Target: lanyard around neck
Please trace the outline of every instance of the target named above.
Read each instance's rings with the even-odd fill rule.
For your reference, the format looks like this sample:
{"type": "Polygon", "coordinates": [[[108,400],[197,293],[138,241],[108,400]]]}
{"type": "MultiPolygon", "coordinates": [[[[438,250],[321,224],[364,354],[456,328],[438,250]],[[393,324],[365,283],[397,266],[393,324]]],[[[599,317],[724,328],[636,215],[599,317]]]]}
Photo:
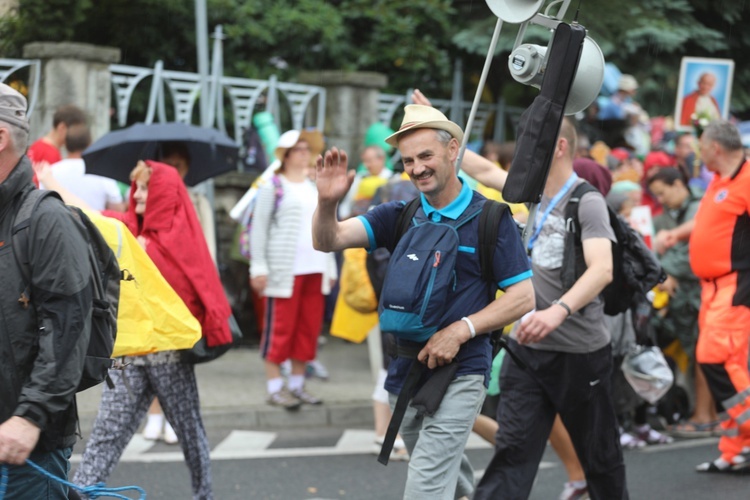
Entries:
{"type": "Polygon", "coordinates": [[[539,220],[537,224],[535,224],[535,229],[533,234],[528,243],[528,251],[531,251],[535,242],[538,238],[542,228],[546,220],[549,215],[560,201],[570,190],[578,178],[577,174],[574,171],[569,178],[557,194],[552,198],[542,216],[539,220]]]}

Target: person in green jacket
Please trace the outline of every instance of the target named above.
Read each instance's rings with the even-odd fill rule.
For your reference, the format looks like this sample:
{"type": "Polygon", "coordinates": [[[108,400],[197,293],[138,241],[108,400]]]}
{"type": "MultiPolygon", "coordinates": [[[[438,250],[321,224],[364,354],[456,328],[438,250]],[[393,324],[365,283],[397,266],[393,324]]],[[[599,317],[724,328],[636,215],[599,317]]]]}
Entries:
{"type": "MultiPolygon", "coordinates": [[[[659,314],[653,315],[652,324],[659,339],[677,339],[690,360],[690,368],[694,373],[695,404],[692,417],[678,424],[673,430],[673,435],[680,437],[708,437],[718,430],[717,418],[715,406],[702,371],[695,368],[695,347],[698,335],[698,315],[701,299],[701,287],[698,279],[693,273],[690,266],[687,241],[683,241],[659,253],[660,262],[667,275],[667,280],[658,287],[669,294],[669,305],[659,314]]],[[[654,225],[656,232],[671,230],[693,219],[700,203],[701,193],[690,189],[682,173],[677,168],[662,168],[649,179],[649,188],[659,202],[664,208],[664,212],[654,219],[654,225]]]]}

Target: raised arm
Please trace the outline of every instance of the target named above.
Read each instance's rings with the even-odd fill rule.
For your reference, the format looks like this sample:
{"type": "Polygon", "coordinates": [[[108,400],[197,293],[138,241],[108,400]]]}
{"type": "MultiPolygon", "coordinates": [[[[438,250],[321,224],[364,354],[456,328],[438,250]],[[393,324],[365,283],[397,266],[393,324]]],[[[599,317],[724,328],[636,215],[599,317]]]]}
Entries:
{"type": "Polygon", "coordinates": [[[316,163],[316,182],[318,193],[318,204],[313,219],[313,245],[316,250],[327,252],[342,250],[346,248],[367,246],[368,242],[367,233],[363,223],[356,218],[349,219],[342,222],[338,221],[336,213],[338,204],[348,191],[354,179],[354,171],[347,173],[347,155],[345,151],[340,151],[334,147],[323,156],[319,156],[316,163]]]}

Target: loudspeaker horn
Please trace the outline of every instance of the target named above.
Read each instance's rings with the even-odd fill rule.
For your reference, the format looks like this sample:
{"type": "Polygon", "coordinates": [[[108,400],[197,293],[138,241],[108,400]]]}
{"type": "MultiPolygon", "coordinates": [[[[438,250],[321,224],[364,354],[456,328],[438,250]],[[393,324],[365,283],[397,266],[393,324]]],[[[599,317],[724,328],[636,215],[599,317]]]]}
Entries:
{"type": "MultiPolygon", "coordinates": [[[[565,110],[565,115],[571,115],[584,110],[596,99],[600,91],[604,77],[604,58],[601,50],[594,40],[587,36],[584,41],[580,60],[566,105],[565,110]]],[[[509,58],[508,63],[509,69],[514,79],[518,82],[540,88],[544,77],[544,69],[546,65],[546,57],[547,47],[530,44],[523,44],[514,49],[509,58]]]]}
{"type": "Polygon", "coordinates": [[[486,0],[487,5],[493,13],[504,22],[514,24],[522,23],[527,21],[534,17],[540,9],[545,0],[486,0]]]}

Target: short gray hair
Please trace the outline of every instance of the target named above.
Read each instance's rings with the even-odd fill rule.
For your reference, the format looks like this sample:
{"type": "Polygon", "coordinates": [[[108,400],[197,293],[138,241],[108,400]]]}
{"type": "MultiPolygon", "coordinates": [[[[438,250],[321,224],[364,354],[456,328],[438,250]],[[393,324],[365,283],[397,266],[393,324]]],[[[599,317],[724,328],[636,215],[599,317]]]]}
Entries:
{"type": "Polygon", "coordinates": [[[437,139],[444,147],[447,147],[450,141],[453,137],[450,133],[444,130],[440,129],[434,129],[435,133],[436,133],[437,139]]]}
{"type": "Polygon", "coordinates": [[[0,120],[0,127],[7,128],[10,133],[13,145],[14,151],[18,153],[19,156],[24,155],[28,147],[29,135],[27,131],[19,127],[4,121],[0,120]]]}
{"type": "Polygon", "coordinates": [[[740,134],[735,125],[725,120],[719,120],[711,122],[704,130],[702,135],[706,140],[717,142],[725,151],[732,152],[742,150],[743,146],[740,134]]]}

